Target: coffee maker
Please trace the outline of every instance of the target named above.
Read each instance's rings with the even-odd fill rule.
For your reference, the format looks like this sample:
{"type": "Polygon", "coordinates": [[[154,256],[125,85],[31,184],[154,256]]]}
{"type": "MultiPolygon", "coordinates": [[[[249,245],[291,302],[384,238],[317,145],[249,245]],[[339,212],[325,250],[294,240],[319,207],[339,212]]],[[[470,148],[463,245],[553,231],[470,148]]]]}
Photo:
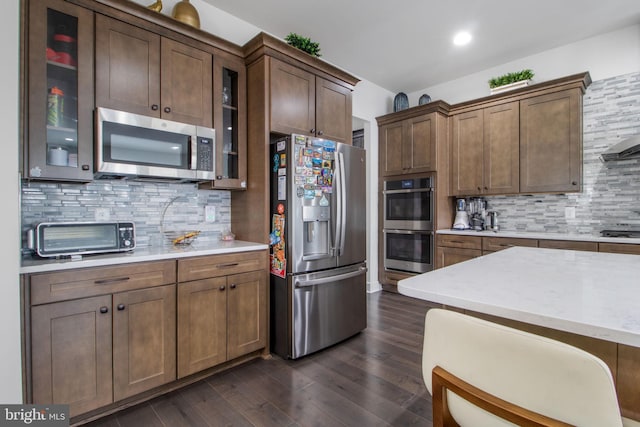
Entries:
{"type": "Polygon", "coordinates": [[[456,205],[457,205],[456,215],[454,220],[453,229],[460,229],[458,230],[470,229],[469,215],[466,208],[466,199],[457,199],[456,205]]]}

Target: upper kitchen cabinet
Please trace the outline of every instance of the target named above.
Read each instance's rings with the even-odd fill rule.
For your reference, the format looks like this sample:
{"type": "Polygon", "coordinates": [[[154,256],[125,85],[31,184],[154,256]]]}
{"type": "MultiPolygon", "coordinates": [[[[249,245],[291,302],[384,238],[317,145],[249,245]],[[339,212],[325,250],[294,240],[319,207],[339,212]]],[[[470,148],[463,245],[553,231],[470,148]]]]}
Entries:
{"type": "MultiPolygon", "coordinates": [[[[245,189],[247,185],[247,167],[246,163],[247,149],[247,139],[246,130],[247,122],[246,99],[246,71],[243,61],[216,56],[213,64],[214,86],[213,90],[214,96],[213,106],[214,122],[217,128],[216,139],[216,162],[215,171],[216,179],[210,184],[214,189],[245,189]]],[[[201,185],[201,188],[208,187],[209,183],[201,185]]]]}
{"type": "Polygon", "coordinates": [[[208,127],[213,127],[212,97],[212,54],[210,53],[156,34],[136,26],[98,14],[96,20],[96,105],[123,111],[208,127]]]}
{"type": "Polygon", "coordinates": [[[28,31],[26,51],[28,76],[27,84],[26,127],[23,177],[31,179],[78,181],[90,181],[93,177],[93,95],[94,29],[93,12],[62,0],[31,0],[28,4],[28,31]]]}
{"type": "Polygon", "coordinates": [[[352,133],[351,124],[352,94],[350,89],[325,79],[305,70],[273,58],[271,62],[270,88],[271,110],[271,131],[287,134],[295,133],[316,136],[340,142],[350,143],[352,133]]]}
{"type": "Polygon", "coordinates": [[[379,129],[379,176],[389,176],[413,173],[431,172],[438,170],[437,163],[437,149],[439,144],[441,155],[446,157],[446,153],[441,153],[446,145],[447,131],[447,117],[448,105],[441,101],[391,114],[377,118],[379,129]]]}
{"type": "Polygon", "coordinates": [[[251,119],[247,121],[247,190],[232,193],[232,225],[238,239],[267,243],[271,227],[270,220],[270,191],[269,187],[271,158],[269,153],[270,143],[284,134],[296,133],[319,135],[324,138],[350,143],[352,132],[351,126],[352,120],[351,92],[359,80],[353,76],[276,38],[261,32],[244,46],[247,92],[247,115],[251,119]]]}
{"type": "Polygon", "coordinates": [[[591,81],[589,73],[581,73],[501,94],[452,106],[452,153],[451,195],[458,196],[568,192],[580,191],[582,176],[582,96],[591,81]]]}
{"type": "Polygon", "coordinates": [[[518,193],[519,189],[519,102],[511,102],[486,108],[453,115],[452,120],[452,194],[465,196],[518,193]]]}
{"type": "Polygon", "coordinates": [[[520,191],[524,193],[555,192],[571,192],[580,191],[582,180],[582,97],[583,92],[579,87],[558,92],[543,95],[520,101],[520,152],[520,191]]]}

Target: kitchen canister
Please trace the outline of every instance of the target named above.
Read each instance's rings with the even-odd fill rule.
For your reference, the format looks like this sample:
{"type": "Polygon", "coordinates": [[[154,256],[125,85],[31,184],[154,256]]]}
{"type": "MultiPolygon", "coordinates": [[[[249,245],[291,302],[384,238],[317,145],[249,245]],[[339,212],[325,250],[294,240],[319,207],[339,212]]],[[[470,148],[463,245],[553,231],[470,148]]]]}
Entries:
{"type": "Polygon", "coordinates": [[[396,112],[409,108],[409,104],[408,97],[405,93],[401,92],[395,95],[393,108],[394,112],[396,112]]]}
{"type": "Polygon", "coordinates": [[[62,147],[53,147],[48,149],[48,164],[55,166],[68,166],[69,159],[69,155],[68,151],[62,147]]]}
{"type": "Polygon", "coordinates": [[[47,124],[53,126],[58,127],[62,126],[64,110],[64,94],[62,90],[55,86],[50,89],[47,99],[47,124]]]}

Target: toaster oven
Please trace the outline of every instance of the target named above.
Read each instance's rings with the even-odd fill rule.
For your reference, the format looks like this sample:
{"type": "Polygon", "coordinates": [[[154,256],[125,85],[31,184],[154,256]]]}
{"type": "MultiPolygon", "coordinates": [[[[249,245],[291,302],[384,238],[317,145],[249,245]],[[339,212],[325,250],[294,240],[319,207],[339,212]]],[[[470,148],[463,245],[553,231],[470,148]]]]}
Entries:
{"type": "Polygon", "coordinates": [[[133,222],[44,222],[38,224],[27,232],[27,247],[41,257],[54,257],[129,251],[135,249],[135,227],[133,222]]]}

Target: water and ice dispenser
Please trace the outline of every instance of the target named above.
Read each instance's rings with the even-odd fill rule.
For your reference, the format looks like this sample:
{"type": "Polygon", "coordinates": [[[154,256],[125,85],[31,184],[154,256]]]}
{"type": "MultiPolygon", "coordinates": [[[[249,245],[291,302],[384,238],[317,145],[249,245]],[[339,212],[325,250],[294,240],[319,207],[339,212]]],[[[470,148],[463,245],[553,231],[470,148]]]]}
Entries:
{"type": "Polygon", "coordinates": [[[330,210],[330,206],[308,205],[302,206],[303,222],[303,257],[324,256],[330,255],[331,251],[330,226],[330,221],[331,217],[330,210]]]}

